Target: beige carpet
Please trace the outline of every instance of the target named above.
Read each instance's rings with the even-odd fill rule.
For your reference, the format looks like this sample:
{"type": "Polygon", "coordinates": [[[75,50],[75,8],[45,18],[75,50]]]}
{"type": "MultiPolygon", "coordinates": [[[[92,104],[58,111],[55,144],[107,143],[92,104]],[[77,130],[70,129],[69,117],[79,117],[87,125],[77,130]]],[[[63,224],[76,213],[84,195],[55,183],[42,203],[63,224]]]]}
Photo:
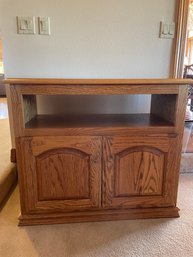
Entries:
{"type": "Polygon", "coordinates": [[[0,215],[0,256],[3,257],[131,257],[179,257],[193,257],[193,174],[183,174],[180,178],[179,198],[178,205],[181,209],[181,217],[177,219],[138,220],[132,221],[99,222],[95,223],[87,223],[37,226],[29,227],[17,227],[17,217],[19,210],[18,190],[17,188],[0,215]]]}
{"type": "Polygon", "coordinates": [[[0,98],[0,209],[2,204],[9,193],[13,185],[16,183],[17,177],[16,165],[10,162],[10,158],[11,142],[10,134],[9,121],[7,116],[8,114],[6,100],[5,98],[0,98]]]}

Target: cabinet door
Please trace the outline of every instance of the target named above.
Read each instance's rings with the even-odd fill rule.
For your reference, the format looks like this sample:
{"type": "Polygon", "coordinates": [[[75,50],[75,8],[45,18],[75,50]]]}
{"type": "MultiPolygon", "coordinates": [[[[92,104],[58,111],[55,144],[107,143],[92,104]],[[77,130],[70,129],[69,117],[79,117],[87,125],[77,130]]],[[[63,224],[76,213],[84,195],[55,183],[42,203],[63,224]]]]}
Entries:
{"type": "Polygon", "coordinates": [[[23,213],[29,213],[65,211],[69,211],[94,208],[99,208],[101,204],[101,189],[101,149],[102,145],[100,137],[71,137],[59,136],[57,137],[44,137],[22,138],[17,140],[17,154],[19,157],[19,179],[21,194],[21,202],[23,213]]]}
{"type": "Polygon", "coordinates": [[[129,208],[152,207],[175,206],[176,196],[176,182],[178,178],[178,171],[176,171],[174,167],[175,157],[175,144],[176,140],[175,136],[170,138],[169,136],[156,136],[148,136],[112,137],[105,137],[103,145],[104,161],[103,190],[103,207],[110,208],[129,208]]]}

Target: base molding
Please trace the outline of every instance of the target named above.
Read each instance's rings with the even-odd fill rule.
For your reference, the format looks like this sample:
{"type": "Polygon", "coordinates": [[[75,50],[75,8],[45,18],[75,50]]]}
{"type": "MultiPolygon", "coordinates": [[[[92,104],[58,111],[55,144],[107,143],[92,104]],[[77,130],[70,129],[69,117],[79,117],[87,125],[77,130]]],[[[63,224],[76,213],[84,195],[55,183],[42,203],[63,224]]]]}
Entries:
{"type": "Polygon", "coordinates": [[[79,222],[87,222],[106,221],[134,219],[138,219],[161,218],[179,218],[179,208],[175,207],[165,207],[163,208],[142,208],[138,209],[120,210],[105,210],[81,212],[65,213],[35,214],[25,215],[27,214],[21,214],[19,218],[19,226],[35,225],[52,224],[72,223],[79,222]]]}

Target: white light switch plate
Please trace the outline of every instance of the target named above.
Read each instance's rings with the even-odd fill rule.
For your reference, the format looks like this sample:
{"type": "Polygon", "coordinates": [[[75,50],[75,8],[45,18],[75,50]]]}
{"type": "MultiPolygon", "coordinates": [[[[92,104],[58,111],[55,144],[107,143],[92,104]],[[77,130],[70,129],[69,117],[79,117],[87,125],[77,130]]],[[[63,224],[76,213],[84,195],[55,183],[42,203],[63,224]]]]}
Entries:
{"type": "Polygon", "coordinates": [[[39,30],[39,34],[44,35],[50,35],[50,18],[48,17],[39,17],[38,20],[39,30]]]}
{"type": "Polygon", "coordinates": [[[173,39],[175,36],[175,24],[174,22],[170,23],[162,22],[160,24],[160,38],[173,39]]]}
{"type": "Polygon", "coordinates": [[[35,17],[31,16],[27,17],[17,17],[17,26],[18,34],[35,34],[35,17]]]}

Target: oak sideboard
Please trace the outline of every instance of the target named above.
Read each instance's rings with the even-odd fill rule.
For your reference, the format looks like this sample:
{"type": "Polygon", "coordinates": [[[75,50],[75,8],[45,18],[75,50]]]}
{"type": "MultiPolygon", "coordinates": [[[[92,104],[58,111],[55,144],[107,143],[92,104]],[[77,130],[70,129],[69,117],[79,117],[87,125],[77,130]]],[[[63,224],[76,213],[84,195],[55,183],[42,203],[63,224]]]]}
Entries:
{"type": "Polygon", "coordinates": [[[7,79],[4,83],[9,84],[10,90],[16,149],[21,207],[21,214],[19,218],[19,225],[51,224],[57,223],[97,221],[127,219],[150,218],[179,217],[179,210],[176,205],[183,131],[188,88],[191,80],[169,79],[21,79],[7,79]],[[55,98],[63,96],[78,96],[90,97],[131,95],[135,97],[139,95],[150,95],[150,109],[148,113],[139,112],[117,113],[85,113],[61,114],[53,113],[49,114],[39,113],[37,101],[38,96],[55,96],[55,98]]]}

